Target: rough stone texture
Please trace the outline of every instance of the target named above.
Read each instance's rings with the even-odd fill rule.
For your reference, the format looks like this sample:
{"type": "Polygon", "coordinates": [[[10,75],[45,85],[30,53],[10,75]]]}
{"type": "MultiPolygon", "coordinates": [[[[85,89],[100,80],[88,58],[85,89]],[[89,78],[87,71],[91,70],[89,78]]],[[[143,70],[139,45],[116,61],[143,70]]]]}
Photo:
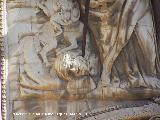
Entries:
{"type": "Polygon", "coordinates": [[[157,12],[160,5],[157,0],[152,0],[152,5],[150,0],[91,0],[90,3],[86,39],[85,54],[82,58],[82,50],[84,43],[84,20],[85,16],[84,12],[85,0],[79,2],[70,0],[9,0],[7,3],[7,13],[8,32],[7,37],[9,73],[8,76],[8,109],[9,111],[8,120],[69,120],[75,119],[80,120],[84,119],[89,120],[95,119],[102,120],[108,119],[112,120],[125,119],[137,120],[144,119],[152,119],[160,114],[160,106],[158,105],[160,93],[160,79],[159,75],[160,71],[159,37],[159,12],[157,12]],[[54,113],[56,115],[45,115],[48,114],[54,113]],[[19,113],[25,113],[20,116],[19,113]]]}

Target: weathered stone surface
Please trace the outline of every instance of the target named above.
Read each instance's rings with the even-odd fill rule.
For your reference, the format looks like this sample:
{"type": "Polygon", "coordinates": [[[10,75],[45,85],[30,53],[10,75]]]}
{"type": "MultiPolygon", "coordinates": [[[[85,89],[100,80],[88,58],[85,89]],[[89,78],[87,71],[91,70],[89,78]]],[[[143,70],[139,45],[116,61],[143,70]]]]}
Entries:
{"type": "MultiPolygon", "coordinates": [[[[84,119],[89,120],[96,119],[100,120],[107,119],[111,119],[115,120],[122,119],[137,119],[150,118],[156,116],[160,113],[160,107],[157,103],[153,103],[155,97],[160,97],[160,72],[159,67],[160,63],[159,58],[159,37],[157,37],[160,31],[156,28],[157,22],[157,5],[149,0],[90,0],[88,21],[84,12],[88,10],[85,7],[86,0],[26,0],[15,0],[13,1],[7,1],[7,20],[8,26],[7,43],[8,49],[7,53],[9,66],[8,71],[8,91],[7,91],[9,103],[8,108],[10,111],[9,120],[20,120],[61,120],[84,119]],[[21,115],[15,115],[11,113],[21,113],[25,113],[24,117],[21,115]],[[45,115],[45,113],[53,113],[56,115],[45,115]],[[85,55],[83,57],[83,51],[85,51],[85,55]],[[85,29],[88,32],[85,34],[85,29]],[[42,115],[35,115],[39,113],[42,115]]],[[[156,98],[155,102],[160,102],[156,98]]]]}

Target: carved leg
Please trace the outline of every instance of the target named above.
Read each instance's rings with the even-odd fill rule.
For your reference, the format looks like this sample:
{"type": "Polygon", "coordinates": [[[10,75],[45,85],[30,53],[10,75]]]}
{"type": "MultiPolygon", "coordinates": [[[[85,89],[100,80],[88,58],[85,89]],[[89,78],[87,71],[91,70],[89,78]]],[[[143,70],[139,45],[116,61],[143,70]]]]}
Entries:
{"type": "Polygon", "coordinates": [[[155,32],[153,24],[153,21],[152,16],[150,11],[148,11],[139,21],[135,29],[136,34],[138,38],[138,42],[140,45],[142,51],[145,57],[143,63],[140,63],[143,65],[143,69],[142,69],[144,81],[145,81],[148,87],[156,88],[160,88],[160,82],[157,77],[156,75],[156,71],[155,62],[157,53],[156,48],[157,42],[156,44],[155,32]],[[144,66],[143,64],[144,62],[144,66]]]}
{"type": "Polygon", "coordinates": [[[156,50],[156,44],[155,31],[153,26],[153,22],[152,17],[150,12],[148,11],[144,16],[138,23],[135,29],[135,33],[136,33],[138,39],[138,43],[139,43],[143,53],[145,57],[145,59],[148,64],[145,64],[148,66],[145,66],[148,73],[151,74],[156,74],[155,71],[156,70],[155,67],[156,50]]]}
{"type": "MultiPolygon", "coordinates": [[[[109,79],[110,75],[109,75],[111,72],[112,66],[117,57],[123,48],[128,42],[132,34],[134,29],[135,29],[135,25],[136,25],[139,19],[141,19],[145,12],[148,7],[148,1],[138,1],[134,3],[136,7],[134,7],[135,11],[135,13],[134,14],[130,16],[130,12],[127,11],[130,9],[128,9],[122,13],[128,16],[128,18],[124,19],[125,18],[122,14],[122,19],[120,23],[120,27],[118,30],[117,28],[113,26],[107,30],[104,29],[101,31],[103,36],[105,37],[100,40],[103,42],[101,46],[103,45],[104,46],[106,45],[106,49],[105,47],[102,48],[104,51],[105,56],[103,57],[104,59],[102,60],[106,63],[103,66],[102,81],[107,84],[111,81],[109,79]],[[106,76],[107,78],[104,77],[106,76]],[[127,19],[127,23],[126,21],[127,19]],[[132,18],[129,18],[130,17],[132,18]],[[110,30],[111,29],[113,30],[110,30]],[[106,35],[108,36],[105,36],[106,35]]],[[[131,1],[126,4],[130,5],[129,4],[133,7],[132,1],[131,1]]],[[[145,19],[147,20],[146,17],[145,19]]],[[[142,29],[141,31],[143,31],[142,29]]]]}
{"type": "Polygon", "coordinates": [[[78,47],[76,38],[74,36],[70,35],[69,34],[69,39],[71,43],[71,45],[70,46],[65,48],[58,51],[57,50],[57,55],[68,51],[74,49],[76,49],[78,47]]]}
{"type": "MultiPolygon", "coordinates": [[[[83,23],[80,22],[78,26],[79,28],[79,30],[74,32],[74,31],[69,32],[65,32],[63,33],[65,37],[66,36],[65,38],[69,40],[68,41],[72,44],[70,46],[60,50],[57,50],[57,54],[60,54],[68,51],[74,49],[78,48],[77,42],[77,38],[79,38],[83,36],[82,33],[83,35],[83,25],[84,27],[83,23]]],[[[87,39],[89,39],[89,37],[87,34],[87,39]]]]}
{"type": "Polygon", "coordinates": [[[101,84],[100,82],[101,86],[110,86],[111,85],[110,80],[111,69],[108,69],[110,68],[106,66],[109,66],[104,63],[103,66],[103,71],[101,77],[101,84]]]}

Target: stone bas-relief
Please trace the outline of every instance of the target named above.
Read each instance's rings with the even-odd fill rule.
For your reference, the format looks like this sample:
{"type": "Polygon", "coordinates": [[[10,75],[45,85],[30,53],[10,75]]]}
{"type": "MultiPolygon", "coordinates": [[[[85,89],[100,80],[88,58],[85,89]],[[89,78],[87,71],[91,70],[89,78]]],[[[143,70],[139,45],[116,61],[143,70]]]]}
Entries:
{"type": "Polygon", "coordinates": [[[158,47],[156,35],[155,23],[151,1],[139,0],[91,0],[89,6],[89,16],[85,14],[86,0],[64,0],[16,0],[7,2],[7,13],[8,33],[7,37],[9,58],[8,98],[9,104],[8,108],[10,113],[7,118],[10,120],[18,120],[22,119],[30,120],[34,119],[41,120],[56,120],[89,119],[87,120],[97,119],[101,120],[106,119],[111,119],[115,120],[122,119],[146,119],[150,120],[158,118],[160,112],[159,101],[160,92],[159,63],[158,47]],[[42,115],[38,116],[31,113],[69,113],[60,115],[42,115]],[[13,115],[16,113],[28,113],[23,116],[13,115]],[[86,55],[82,56],[82,47],[86,55]],[[88,16],[88,22],[84,21],[88,16]],[[83,31],[87,28],[87,34],[83,31]],[[68,115],[73,112],[76,115],[68,115]]]}

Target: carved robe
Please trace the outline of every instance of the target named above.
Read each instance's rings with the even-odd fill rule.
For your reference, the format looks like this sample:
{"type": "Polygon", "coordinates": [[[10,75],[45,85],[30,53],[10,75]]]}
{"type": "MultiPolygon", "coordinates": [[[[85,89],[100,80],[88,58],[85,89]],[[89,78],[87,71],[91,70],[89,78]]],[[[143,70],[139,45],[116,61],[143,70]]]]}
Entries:
{"type": "Polygon", "coordinates": [[[117,83],[116,86],[126,87],[130,86],[142,86],[159,87],[159,81],[156,77],[155,65],[156,53],[156,44],[154,26],[151,11],[150,0],[111,0],[107,1],[100,1],[98,5],[92,4],[91,0],[90,19],[90,26],[95,36],[94,36],[97,42],[101,54],[101,58],[103,62],[103,70],[101,78],[102,86],[108,85],[115,81],[117,83]],[[138,45],[130,43],[135,41],[138,45]],[[123,84],[122,81],[127,81],[127,83],[123,84]],[[118,73],[116,70],[116,68],[120,69],[118,73]],[[124,46],[131,46],[128,49],[124,46]],[[136,74],[134,77],[131,75],[136,74]],[[115,61],[119,60],[119,62],[115,61]],[[127,56],[122,55],[129,55],[127,56]],[[122,75],[115,75],[120,74],[122,75]],[[112,77],[111,75],[112,72],[112,77]]]}

